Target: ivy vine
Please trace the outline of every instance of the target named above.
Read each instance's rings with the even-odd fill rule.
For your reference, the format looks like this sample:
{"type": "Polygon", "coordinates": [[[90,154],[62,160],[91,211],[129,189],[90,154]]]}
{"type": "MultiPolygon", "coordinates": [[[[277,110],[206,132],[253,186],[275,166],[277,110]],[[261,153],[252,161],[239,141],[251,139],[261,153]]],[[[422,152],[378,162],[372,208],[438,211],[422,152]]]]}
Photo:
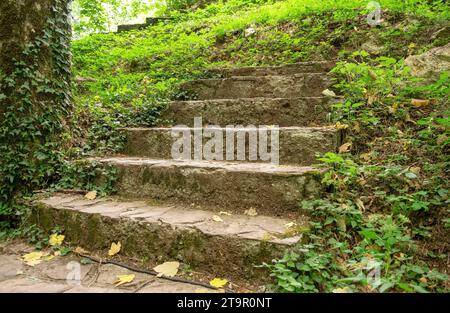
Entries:
{"type": "Polygon", "coordinates": [[[70,43],[71,33],[69,19],[68,1],[62,0],[53,0],[51,4],[51,10],[44,29],[35,37],[34,41],[27,44],[22,52],[13,59],[12,71],[6,72],[0,71],[0,187],[0,228],[9,227],[14,220],[18,206],[16,199],[28,195],[34,189],[49,185],[57,176],[64,159],[64,146],[68,138],[67,134],[72,106],[70,90],[70,70],[71,66],[70,43]]]}

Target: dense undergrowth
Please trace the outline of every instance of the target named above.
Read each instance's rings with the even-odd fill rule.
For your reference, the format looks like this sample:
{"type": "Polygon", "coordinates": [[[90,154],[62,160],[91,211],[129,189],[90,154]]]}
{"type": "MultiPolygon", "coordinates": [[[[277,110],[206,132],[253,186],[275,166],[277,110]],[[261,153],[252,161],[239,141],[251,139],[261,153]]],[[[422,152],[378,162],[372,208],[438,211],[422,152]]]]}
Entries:
{"type": "Polygon", "coordinates": [[[305,236],[307,243],[268,266],[274,278],[273,290],[302,292],[323,291],[329,292],[366,291],[448,291],[447,263],[449,243],[448,179],[449,120],[448,115],[449,75],[443,72],[438,81],[425,85],[410,75],[403,62],[404,58],[448,43],[449,11],[445,1],[380,1],[383,12],[381,25],[372,28],[366,21],[367,1],[291,0],[274,2],[253,0],[232,0],[208,4],[201,9],[186,12],[163,10],[161,14],[176,17],[173,22],[153,26],[145,30],[116,34],[93,34],[72,42],[74,82],[73,91],[75,102],[74,127],[66,135],[73,143],[63,151],[66,159],[56,177],[63,178],[56,186],[111,192],[111,181],[99,188],[95,183],[97,167],[74,166],[66,160],[88,155],[121,151],[123,141],[116,128],[132,125],[152,126],[160,123],[159,114],[168,99],[185,97],[176,90],[183,81],[210,76],[210,68],[284,64],[302,61],[333,59],[339,61],[332,74],[335,79],[334,91],[346,100],[333,108],[333,122],[347,131],[347,143],[341,154],[329,153],[319,159],[327,169],[323,182],[329,190],[321,199],[300,204],[302,209],[310,210],[313,217],[310,230],[305,236]],[[413,98],[430,100],[425,106],[417,107],[410,102],[413,98]]]}
{"type": "Polygon", "coordinates": [[[335,79],[335,89],[345,97],[345,103],[334,106],[335,120],[338,126],[347,130],[348,136],[339,154],[327,153],[319,159],[327,169],[322,182],[331,189],[322,199],[304,202],[300,205],[314,217],[310,230],[306,235],[307,243],[268,267],[277,280],[274,290],[308,292],[315,291],[352,292],[356,291],[375,292],[398,291],[411,292],[448,291],[448,274],[449,226],[449,201],[448,159],[449,139],[449,72],[444,72],[436,82],[424,85],[410,75],[402,60],[384,57],[372,58],[365,52],[354,52],[337,65],[332,72],[335,79]],[[419,106],[413,99],[427,99],[424,106],[419,106]]]}

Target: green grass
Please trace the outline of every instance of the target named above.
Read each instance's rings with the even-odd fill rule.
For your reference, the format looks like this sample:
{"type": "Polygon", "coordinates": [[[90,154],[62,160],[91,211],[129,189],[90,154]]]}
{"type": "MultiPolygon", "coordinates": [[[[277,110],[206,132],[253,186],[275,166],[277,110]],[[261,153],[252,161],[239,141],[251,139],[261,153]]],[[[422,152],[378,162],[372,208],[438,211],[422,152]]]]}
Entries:
{"type": "Polygon", "coordinates": [[[387,22],[379,28],[371,29],[367,24],[364,16],[366,1],[295,0],[279,1],[274,3],[254,1],[234,0],[212,4],[203,9],[185,14],[171,13],[177,18],[176,22],[165,25],[157,25],[146,30],[119,34],[94,34],[73,42],[74,70],[76,76],[94,78],[96,82],[84,82],[74,93],[81,124],[101,123],[103,128],[111,129],[118,125],[138,124],[151,125],[157,122],[157,113],[161,103],[175,93],[177,84],[183,81],[207,76],[207,68],[222,66],[269,65],[290,63],[307,60],[336,58],[340,49],[358,50],[371,33],[376,34],[386,47],[384,54],[402,57],[413,51],[404,50],[412,40],[422,47],[430,47],[434,44],[427,34],[432,30],[441,27],[448,18],[449,12],[443,2],[436,1],[432,4],[419,4],[425,1],[381,1],[382,8],[390,10],[382,16],[387,22]],[[406,31],[396,28],[396,23],[410,19],[410,12],[414,12],[413,19],[419,19],[416,29],[406,31]],[[242,33],[249,26],[256,30],[255,36],[245,37],[242,33]],[[388,45],[393,39],[398,44],[395,48],[388,45]]]}

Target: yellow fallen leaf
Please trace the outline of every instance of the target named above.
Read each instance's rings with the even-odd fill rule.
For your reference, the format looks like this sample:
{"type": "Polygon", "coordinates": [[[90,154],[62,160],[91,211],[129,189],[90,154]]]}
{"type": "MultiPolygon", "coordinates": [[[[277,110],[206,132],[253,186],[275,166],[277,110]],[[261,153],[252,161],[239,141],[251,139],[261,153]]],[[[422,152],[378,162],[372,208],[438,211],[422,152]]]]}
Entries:
{"type": "Polygon", "coordinates": [[[334,93],[332,90],[326,89],[322,91],[322,95],[329,97],[336,97],[335,91],[334,93]]]}
{"type": "Polygon", "coordinates": [[[392,104],[394,105],[388,107],[389,113],[393,114],[397,112],[398,108],[398,104],[396,103],[392,104]]]}
{"type": "Polygon", "coordinates": [[[17,270],[16,273],[16,275],[23,275],[24,274],[23,270],[17,270]]]}
{"type": "Polygon", "coordinates": [[[420,167],[412,167],[411,166],[410,171],[417,175],[420,175],[421,169],[420,167]]]}
{"type": "Polygon", "coordinates": [[[22,258],[26,265],[31,266],[33,266],[32,267],[41,263],[42,261],[42,259],[41,259],[45,254],[42,252],[32,252],[22,256],[22,258]]]}
{"type": "Polygon", "coordinates": [[[80,247],[76,247],[74,251],[75,253],[80,254],[89,254],[89,252],[80,247]]]}
{"type": "Polygon", "coordinates": [[[250,216],[254,217],[258,215],[258,214],[255,208],[251,208],[247,210],[245,210],[244,214],[250,216]]]}
{"type": "Polygon", "coordinates": [[[49,261],[55,258],[55,256],[53,255],[46,255],[48,256],[44,256],[43,259],[43,260],[48,261],[49,261]]]}
{"type": "Polygon", "coordinates": [[[418,280],[423,283],[427,283],[429,281],[425,278],[427,277],[422,277],[418,280]]]}
{"type": "Polygon", "coordinates": [[[225,286],[228,282],[229,281],[225,279],[215,278],[214,279],[210,281],[210,285],[216,288],[221,288],[225,286]]]}
{"type": "Polygon", "coordinates": [[[350,293],[352,292],[350,288],[346,287],[342,288],[337,288],[332,290],[333,293],[350,293]]]}
{"type": "Polygon", "coordinates": [[[378,76],[374,71],[370,70],[369,69],[368,73],[371,78],[375,80],[379,77],[378,76]]]}
{"type": "Polygon", "coordinates": [[[44,254],[43,252],[38,251],[36,252],[32,252],[24,255],[22,258],[25,262],[37,260],[41,259],[44,254]]]}
{"type": "Polygon", "coordinates": [[[360,155],[360,158],[364,160],[365,161],[369,161],[371,158],[371,154],[369,153],[364,153],[360,155]]]}
{"type": "Polygon", "coordinates": [[[64,235],[52,234],[49,239],[49,242],[50,246],[60,246],[63,242],[65,238],[65,236],[64,235]]]}
{"type": "Polygon", "coordinates": [[[113,256],[119,253],[121,249],[121,243],[119,242],[117,242],[117,244],[113,242],[111,245],[111,247],[108,253],[109,256],[113,256]]]}
{"type": "Polygon", "coordinates": [[[346,230],[346,222],[345,218],[341,217],[336,219],[336,223],[338,227],[340,230],[345,232],[346,230]]]}
{"type": "Polygon", "coordinates": [[[216,222],[223,222],[223,220],[220,216],[216,215],[213,215],[211,219],[216,222]]]}
{"type": "Polygon", "coordinates": [[[28,261],[24,263],[29,266],[34,267],[34,266],[39,264],[42,263],[43,260],[39,259],[39,260],[28,261]]]}
{"type": "Polygon", "coordinates": [[[160,277],[163,276],[169,277],[173,277],[177,274],[180,264],[179,262],[166,262],[162,264],[155,267],[154,270],[159,274],[156,276],[160,277]]]}
{"type": "Polygon", "coordinates": [[[225,291],[226,290],[220,289],[216,290],[205,288],[200,288],[193,291],[196,293],[224,293],[225,291]]]}
{"type": "Polygon", "coordinates": [[[228,212],[224,211],[222,211],[218,214],[221,215],[232,216],[232,214],[228,212]]]}
{"type": "Polygon", "coordinates": [[[131,275],[121,275],[117,276],[117,280],[118,279],[115,284],[116,284],[115,286],[117,287],[124,284],[129,283],[130,283],[135,279],[135,275],[133,274],[129,274],[131,275]]]}
{"type": "Polygon", "coordinates": [[[88,192],[85,196],[85,198],[89,200],[93,200],[96,199],[97,195],[97,191],[92,191],[88,192]]]}
{"type": "Polygon", "coordinates": [[[344,124],[339,122],[338,121],[335,125],[336,128],[340,130],[341,129],[346,129],[350,126],[348,124],[344,124]]]}
{"type": "Polygon", "coordinates": [[[416,99],[412,99],[411,102],[412,105],[417,108],[428,106],[430,102],[429,100],[416,99]]]}
{"type": "Polygon", "coordinates": [[[353,144],[349,142],[347,143],[346,143],[340,146],[339,149],[339,153],[345,153],[349,151],[350,151],[352,145],[353,144]]]}
{"type": "Polygon", "coordinates": [[[267,233],[265,233],[261,239],[264,241],[270,241],[274,239],[274,238],[271,234],[267,233]]]}
{"type": "Polygon", "coordinates": [[[284,226],[287,228],[292,228],[297,226],[297,223],[295,222],[292,222],[288,223],[284,226]]]}
{"type": "Polygon", "coordinates": [[[357,207],[362,211],[365,211],[365,206],[362,200],[361,199],[357,199],[356,202],[357,207]]]}

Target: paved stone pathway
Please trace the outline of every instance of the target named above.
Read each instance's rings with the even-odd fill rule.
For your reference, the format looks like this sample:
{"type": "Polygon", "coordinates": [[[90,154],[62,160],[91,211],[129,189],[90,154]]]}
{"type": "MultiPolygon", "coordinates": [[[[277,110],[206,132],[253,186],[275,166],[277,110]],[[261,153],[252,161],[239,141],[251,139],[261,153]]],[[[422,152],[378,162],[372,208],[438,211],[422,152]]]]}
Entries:
{"type": "Polygon", "coordinates": [[[33,267],[27,265],[21,260],[22,255],[35,251],[33,247],[22,242],[0,242],[0,293],[125,293],[194,293],[205,288],[185,283],[173,282],[150,275],[134,272],[118,266],[109,264],[100,265],[96,263],[84,264],[79,263],[81,258],[73,255],[56,257],[49,261],[45,261],[33,267]],[[134,282],[118,287],[114,287],[118,275],[128,275],[135,274],[134,282]],[[68,276],[74,268],[73,264],[80,264],[80,281],[66,281],[68,276]]]}

